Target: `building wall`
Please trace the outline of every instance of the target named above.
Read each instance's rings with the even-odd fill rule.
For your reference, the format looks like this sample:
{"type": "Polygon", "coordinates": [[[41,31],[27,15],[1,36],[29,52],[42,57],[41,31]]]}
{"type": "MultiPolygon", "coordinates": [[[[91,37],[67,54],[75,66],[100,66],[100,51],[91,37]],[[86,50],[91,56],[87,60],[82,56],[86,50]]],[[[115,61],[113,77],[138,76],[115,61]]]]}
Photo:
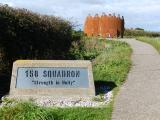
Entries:
{"type": "Polygon", "coordinates": [[[120,15],[117,16],[109,14],[110,15],[107,15],[103,13],[100,17],[97,13],[95,16],[88,15],[86,18],[84,25],[84,33],[88,36],[100,36],[104,38],[109,37],[123,37],[124,31],[124,20],[123,15],[121,18],[120,15]]]}

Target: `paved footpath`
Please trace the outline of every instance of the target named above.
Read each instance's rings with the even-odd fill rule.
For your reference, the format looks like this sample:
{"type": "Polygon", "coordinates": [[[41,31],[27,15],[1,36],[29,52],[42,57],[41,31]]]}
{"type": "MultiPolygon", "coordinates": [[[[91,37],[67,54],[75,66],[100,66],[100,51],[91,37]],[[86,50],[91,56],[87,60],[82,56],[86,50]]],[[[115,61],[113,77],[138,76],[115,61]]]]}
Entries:
{"type": "Polygon", "coordinates": [[[134,39],[126,39],[123,41],[125,41],[130,44],[133,50],[132,59],[133,64],[128,76],[127,80],[121,88],[115,100],[113,112],[112,116],[112,120],[160,120],[160,56],[156,50],[150,45],[136,40],[134,39]]]}

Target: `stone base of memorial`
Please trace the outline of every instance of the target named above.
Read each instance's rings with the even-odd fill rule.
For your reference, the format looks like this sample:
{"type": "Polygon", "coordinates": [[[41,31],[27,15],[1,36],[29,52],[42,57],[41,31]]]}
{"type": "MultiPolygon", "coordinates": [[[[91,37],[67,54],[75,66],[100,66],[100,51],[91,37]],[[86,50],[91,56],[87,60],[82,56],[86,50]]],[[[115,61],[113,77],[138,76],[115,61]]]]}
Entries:
{"type": "Polygon", "coordinates": [[[38,98],[43,97],[56,98],[58,99],[70,97],[83,98],[90,98],[95,96],[95,90],[92,71],[92,66],[90,61],[82,61],[58,60],[19,60],[15,62],[14,61],[12,72],[11,82],[10,89],[9,98],[14,98],[16,97],[21,99],[30,98],[38,98]]]}

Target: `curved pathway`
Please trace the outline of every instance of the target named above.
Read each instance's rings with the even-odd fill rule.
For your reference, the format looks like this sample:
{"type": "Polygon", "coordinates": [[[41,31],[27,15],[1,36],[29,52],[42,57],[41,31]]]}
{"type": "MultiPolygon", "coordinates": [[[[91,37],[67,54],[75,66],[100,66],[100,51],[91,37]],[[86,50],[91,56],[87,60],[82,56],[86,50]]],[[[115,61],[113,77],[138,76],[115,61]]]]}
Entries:
{"type": "Polygon", "coordinates": [[[123,40],[130,44],[133,50],[132,59],[133,64],[128,76],[127,80],[121,88],[115,100],[113,112],[112,116],[112,120],[160,120],[160,56],[156,50],[150,45],[146,43],[141,42],[134,39],[127,39],[123,40]]]}

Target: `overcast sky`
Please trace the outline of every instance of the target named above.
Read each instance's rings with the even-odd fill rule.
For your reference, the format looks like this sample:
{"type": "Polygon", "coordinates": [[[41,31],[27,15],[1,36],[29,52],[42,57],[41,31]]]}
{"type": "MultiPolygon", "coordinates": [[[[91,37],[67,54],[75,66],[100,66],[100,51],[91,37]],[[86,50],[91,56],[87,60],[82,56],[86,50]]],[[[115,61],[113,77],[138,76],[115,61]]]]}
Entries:
{"type": "Polygon", "coordinates": [[[114,13],[123,15],[125,18],[125,23],[126,28],[134,28],[139,27],[149,31],[160,31],[160,0],[0,0],[0,3],[7,4],[14,7],[24,8],[43,14],[53,15],[60,16],[66,19],[68,19],[79,25],[82,27],[86,16],[90,13],[93,15],[97,13],[101,14],[103,12],[110,13],[114,13]]]}

